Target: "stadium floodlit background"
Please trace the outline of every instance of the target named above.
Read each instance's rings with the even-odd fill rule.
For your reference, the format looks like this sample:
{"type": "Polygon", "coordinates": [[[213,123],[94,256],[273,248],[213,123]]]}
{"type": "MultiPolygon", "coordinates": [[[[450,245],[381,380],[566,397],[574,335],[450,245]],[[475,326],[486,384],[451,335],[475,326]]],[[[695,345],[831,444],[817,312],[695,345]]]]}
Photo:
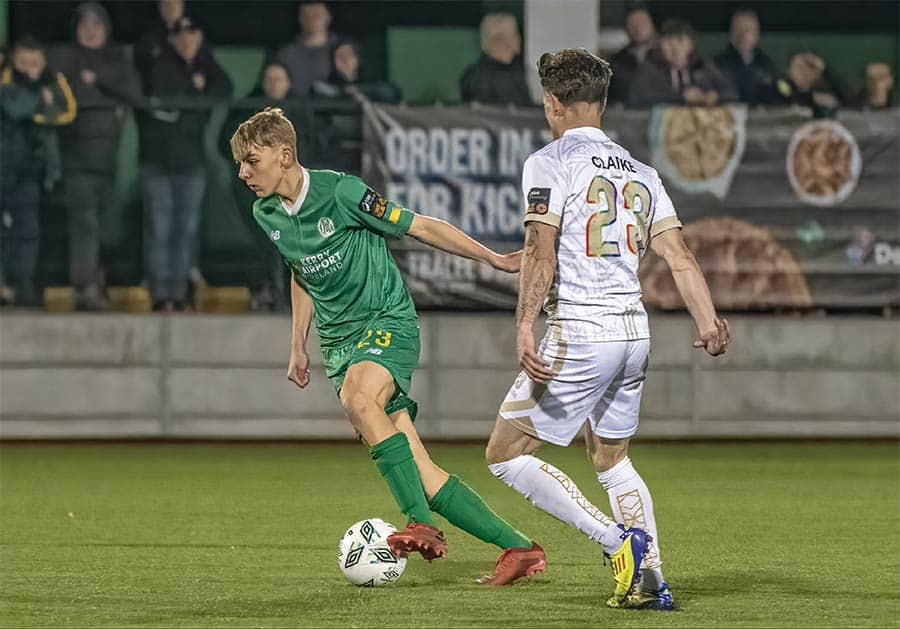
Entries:
{"type": "MultiPolygon", "coordinates": [[[[898,626],[900,562],[900,134],[900,5],[894,1],[650,2],[640,5],[611,0],[438,2],[335,2],[298,11],[297,2],[0,2],[2,44],[0,405],[0,626],[898,626]],[[402,240],[390,244],[421,313],[422,359],[411,390],[420,405],[418,427],[439,463],[465,477],[496,509],[545,545],[549,572],[510,589],[485,589],[472,582],[496,560],[495,550],[447,526],[451,557],[433,565],[414,560],[396,585],[382,590],[356,589],[336,569],[336,544],[347,525],[373,515],[398,524],[401,515],[340,410],[311,333],[312,384],[302,393],[286,380],[290,328],[284,266],[248,216],[252,196],[237,180],[226,140],[241,120],[266,105],[280,105],[297,125],[302,164],[355,172],[396,202],[449,221],[494,247],[508,252],[522,244],[520,165],[547,140],[533,63],[542,51],[582,45],[612,60],[617,74],[603,126],[611,136],[661,173],[721,311],[732,321],[735,339],[726,356],[713,360],[691,348],[694,331],[662,262],[648,254],[640,274],[654,337],[639,433],[631,452],[653,492],[669,578],[682,611],[670,615],[613,611],[603,605],[611,580],[595,546],[524,501],[487,472],[482,451],[504,393],[516,374],[514,315],[517,280],[402,240]],[[695,46],[690,67],[679,68],[657,50],[659,38],[686,33],[695,46]],[[758,17],[760,40],[741,61],[750,13],[731,21],[741,7],[758,17]],[[301,11],[307,11],[307,41],[298,36],[301,11]]],[[[607,500],[578,445],[546,451],[602,509],[607,500]]]]}

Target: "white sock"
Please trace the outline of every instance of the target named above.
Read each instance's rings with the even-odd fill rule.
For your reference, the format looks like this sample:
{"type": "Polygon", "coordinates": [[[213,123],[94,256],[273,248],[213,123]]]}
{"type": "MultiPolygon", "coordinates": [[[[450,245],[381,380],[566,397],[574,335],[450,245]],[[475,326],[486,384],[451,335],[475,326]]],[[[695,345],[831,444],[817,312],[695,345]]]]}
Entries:
{"type": "Polygon", "coordinates": [[[534,504],[560,520],[574,527],[602,545],[607,555],[615,552],[622,544],[622,532],[613,520],[607,516],[585,498],[572,480],[554,466],[530,455],[520,455],[510,460],[489,465],[491,472],[534,504]]]}
{"type": "Polygon", "coordinates": [[[652,497],[646,484],[631,463],[628,456],[607,471],[598,473],[598,479],[608,494],[612,511],[618,521],[628,528],[632,526],[646,530],[653,538],[641,569],[641,590],[657,590],[664,580],[662,575],[658,533],[655,520],[652,497]]]}

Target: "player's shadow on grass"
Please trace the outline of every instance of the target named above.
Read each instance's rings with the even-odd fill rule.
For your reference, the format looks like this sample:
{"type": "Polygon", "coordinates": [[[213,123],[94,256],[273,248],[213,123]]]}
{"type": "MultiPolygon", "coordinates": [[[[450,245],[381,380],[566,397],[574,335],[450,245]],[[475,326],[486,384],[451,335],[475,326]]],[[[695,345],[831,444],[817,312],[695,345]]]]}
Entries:
{"type": "MultiPolygon", "coordinates": [[[[676,578],[672,583],[676,599],[689,600],[720,598],[724,595],[745,595],[749,592],[776,592],[783,596],[818,599],[823,595],[821,579],[799,576],[795,574],[786,574],[781,570],[756,567],[743,570],[732,570],[726,573],[709,574],[693,577],[676,578]]],[[[859,588],[828,592],[829,598],[844,598],[848,600],[858,600],[873,593],[871,587],[859,588]]]]}
{"type": "MultiPolygon", "coordinates": [[[[443,588],[447,586],[464,587],[470,586],[474,589],[489,592],[498,589],[477,583],[476,579],[493,572],[497,560],[488,557],[483,560],[464,560],[434,561],[432,565],[425,565],[416,570],[414,583],[408,583],[412,587],[443,588]]],[[[548,579],[545,574],[538,574],[533,577],[521,580],[508,589],[513,589],[546,583],[548,579]]],[[[403,587],[404,583],[402,579],[397,585],[403,587]]],[[[412,557],[410,561],[423,561],[412,557]]]]}
{"type": "MultiPolygon", "coordinates": [[[[675,576],[672,582],[677,610],[689,612],[693,604],[703,604],[712,601],[720,603],[724,596],[746,596],[748,592],[762,593],[769,591],[780,596],[814,600],[822,597],[822,585],[819,579],[787,575],[780,571],[755,568],[742,571],[730,571],[726,573],[716,573],[695,577],[681,577],[675,576]]],[[[603,586],[612,591],[612,581],[598,583],[596,591],[573,594],[562,591],[556,597],[558,601],[567,603],[573,608],[596,607],[608,594],[603,586]]],[[[828,597],[857,601],[862,597],[872,594],[871,587],[830,592],[828,597]]],[[[890,594],[886,589],[885,596],[890,594]]]]}

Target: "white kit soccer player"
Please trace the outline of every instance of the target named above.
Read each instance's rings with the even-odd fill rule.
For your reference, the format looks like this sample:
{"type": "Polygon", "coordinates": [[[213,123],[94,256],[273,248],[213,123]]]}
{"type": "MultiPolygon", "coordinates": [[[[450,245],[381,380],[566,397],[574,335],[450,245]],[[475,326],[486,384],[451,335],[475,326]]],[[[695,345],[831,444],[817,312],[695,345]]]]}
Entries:
{"type": "Polygon", "coordinates": [[[617,588],[607,604],[613,607],[653,607],[671,610],[674,601],[661,570],[659,539],[650,492],[628,457],[629,439],[637,433],[640,402],[650,350],[649,322],[642,301],[637,265],[649,246],[668,263],[677,287],[697,325],[701,337],[693,344],[713,355],[723,353],[729,340],[727,322],[718,318],[699,266],[682,239],[680,222],[656,170],[640,162],[603,132],[600,124],[611,72],[606,62],[584,50],[570,49],[543,55],[538,65],[544,96],[545,115],[555,140],[529,157],[523,168],[526,231],[517,315],[517,351],[522,370],[503,401],[486,453],[491,472],[538,506],[599,542],[612,561],[617,588]],[[567,446],[585,427],[588,451],[608,496],[615,522],[593,505],[565,473],[533,455],[542,441],[567,446]],[[541,305],[547,316],[547,333],[535,350],[533,327],[541,305]],[[635,538],[631,553],[621,553],[622,540],[635,538]]]}
{"type": "MultiPolygon", "coordinates": [[[[553,444],[566,446],[575,438],[587,420],[593,433],[604,439],[627,439],[637,432],[641,396],[650,347],[647,313],[641,301],[638,264],[651,238],[682,225],[655,169],[639,162],[598,128],[586,127],[567,130],[562,137],[528,157],[523,170],[523,191],[528,204],[525,219],[558,227],[557,272],[544,305],[549,329],[538,351],[550,364],[555,377],[545,387],[520,374],[500,407],[500,415],[526,433],[553,444]]],[[[655,578],[662,583],[657,530],[649,492],[627,457],[609,471],[599,473],[599,480],[607,490],[615,519],[627,527],[636,526],[647,531],[654,539],[643,566],[660,574],[655,578]]],[[[597,519],[597,527],[606,528],[610,523],[597,519]]],[[[600,529],[591,537],[602,538],[600,529]]]]}

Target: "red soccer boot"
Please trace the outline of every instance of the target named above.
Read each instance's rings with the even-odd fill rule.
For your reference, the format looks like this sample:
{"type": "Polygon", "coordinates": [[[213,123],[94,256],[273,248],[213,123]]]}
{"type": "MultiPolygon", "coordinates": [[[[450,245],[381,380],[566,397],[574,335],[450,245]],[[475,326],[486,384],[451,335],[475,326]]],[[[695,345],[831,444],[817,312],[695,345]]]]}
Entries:
{"type": "Polygon", "coordinates": [[[529,577],[546,569],[547,562],[545,553],[540,545],[534,542],[531,548],[506,548],[499,557],[492,575],[485,575],[476,581],[481,584],[492,585],[509,585],[524,577],[529,577]]]}
{"type": "Polygon", "coordinates": [[[412,521],[402,530],[387,536],[387,542],[392,551],[400,557],[407,557],[410,552],[418,552],[430,563],[434,558],[446,558],[446,543],[443,532],[429,524],[412,521]]]}

